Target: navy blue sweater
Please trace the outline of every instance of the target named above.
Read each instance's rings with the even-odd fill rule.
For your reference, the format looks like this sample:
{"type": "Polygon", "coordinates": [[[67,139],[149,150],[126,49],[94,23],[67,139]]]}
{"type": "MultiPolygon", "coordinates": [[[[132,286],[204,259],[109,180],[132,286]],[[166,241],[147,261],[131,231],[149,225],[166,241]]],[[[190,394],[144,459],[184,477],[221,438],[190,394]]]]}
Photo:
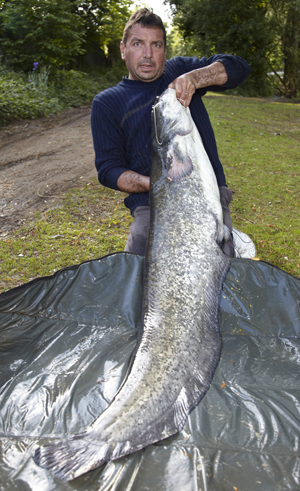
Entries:
{"type": "MultiPolygon", "coordinates": [[[[228,55],[215,55],[209,58],[199,58],[176,57],[166,62],[163,75],[153,82],[146,82],[131,80],[126,77],[118,84],[99,93],[94,99],[92,107],[91,122],[95,153],[95,163],[98,173],[98,179],[103,185],[117,190],[117,180],[124,171],[131,170],[149,177],[151,165],[151,112],[156,96],[161,95],[171,82],[179,76],[195,69],[207,66],[219,60],[225,67],[228,78],[227,82],[221,86],[213,86],[197,90],[192,99],[190,106],[191,114],[202,138],[204,146],[212,164],[219,186],[225,186],[226,182],[222,165],[219,159],[213,130],[206,110],[202,100],[207,90],[220,91],[233,88],[241,84],[250,73],[250,68],[246,61],[239,57],[228,55]]],[[[149,204],[148,193],[133,193],[124,199],[125,204],[132,212],[135,207],[149,204]]]]}

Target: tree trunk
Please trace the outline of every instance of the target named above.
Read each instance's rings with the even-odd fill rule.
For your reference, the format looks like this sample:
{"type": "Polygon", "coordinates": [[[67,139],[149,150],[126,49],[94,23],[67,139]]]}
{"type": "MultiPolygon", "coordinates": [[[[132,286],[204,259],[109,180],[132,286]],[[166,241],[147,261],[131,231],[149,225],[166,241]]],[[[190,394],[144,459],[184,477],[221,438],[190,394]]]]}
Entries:
{"type": "Polygon", "coordinates": [[[299,54],[300,46],[300,0],[291,0],[288,11],[282,40],[283,42],[284,68],[284,91],[286,97],[296,97],[300,90],[300,52],[299,54]]]}

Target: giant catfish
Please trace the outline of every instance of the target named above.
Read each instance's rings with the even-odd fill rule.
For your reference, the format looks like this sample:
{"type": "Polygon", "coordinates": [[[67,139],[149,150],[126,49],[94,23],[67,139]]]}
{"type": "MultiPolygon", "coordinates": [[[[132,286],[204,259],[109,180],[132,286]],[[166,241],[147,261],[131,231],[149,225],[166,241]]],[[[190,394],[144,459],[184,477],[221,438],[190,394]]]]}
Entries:
{"type": "Polygon", "coordinates": [[[130,454],[181,431],[190,412],[197,406],[208,390],[221,354],[221,340],[218,324],[218,310],[222,284],[229,267],[229,260],[223,253],[220,247],[224,234],[219,192],[214,172],[188,108],[184,108],[177,100],[175,89],[167,89],[158,99],[152,110],[152,123],[153,157],[150,181],[150,227],[145,260],[143,311],[138,341],[125,379],[110,405],[84,432],[55,444],[39,447],[35,450],[34,459],[39,466],[46,468],[63,480],[71,480],[111,460],[130,454]]]}

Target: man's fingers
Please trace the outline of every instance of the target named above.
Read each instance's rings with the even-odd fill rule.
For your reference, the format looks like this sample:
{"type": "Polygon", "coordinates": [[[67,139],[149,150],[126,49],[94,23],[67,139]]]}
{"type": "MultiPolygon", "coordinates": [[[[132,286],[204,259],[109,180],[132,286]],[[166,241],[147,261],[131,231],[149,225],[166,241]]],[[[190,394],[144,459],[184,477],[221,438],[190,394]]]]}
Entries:
{"type": "Polygon", "coordinates": [[[183,106],[188,107],[191,101],[193,95],[195,91],[195,88],[192,82],[185,75],[180,77],[176,78],[170,85],[169,83],[169,88],[172,88],[176,90],[176,96],[179,101],[183,106]]]}
{"type": "Polygon", "coordinates": [[[187,107],[186,104],[185,100],[181,99],[182,98],[177,98],[180,103],[185,107],[187,107]]]}
{"type": "Polygon", "coordinates": [[[176,93],[176,96],[180,103],[186,107],[188,107],[190,104],[192,97],[193,93],[191,94],[190,92],[186,91],[181,91],[180,93],[176,93]]]}

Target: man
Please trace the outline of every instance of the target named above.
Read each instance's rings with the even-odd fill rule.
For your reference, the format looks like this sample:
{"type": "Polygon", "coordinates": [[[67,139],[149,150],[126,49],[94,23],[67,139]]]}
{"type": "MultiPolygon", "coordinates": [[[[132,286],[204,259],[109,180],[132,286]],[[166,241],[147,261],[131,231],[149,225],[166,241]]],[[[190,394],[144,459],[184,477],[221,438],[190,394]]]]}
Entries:
{"type": "MultiPolygon", "coordinates": [[[[98,94],[93,101],[91,120],[96,159],[95,160],[99,181],[105,186],[129,193],[124,202],[135,219],[131,226],[125,250],[137,254],[144,255],[146,245],[150,214],[148,193],[150,181],[151,155],[151,110],[157,96],[169,87],[176,89],[176,96],[183,105],[189,106],[193,118],[202,138],[204,146],[212,164],[219,186],[224,222],[232,231],[232,224],[228,207],[233,195],[226,185],[223,168],[218,156],[214,133],[201,97],[209,90],[222,91],[240,85],[250,73],[250,67],[242,58],[229,55],[215,55],[209,58],[177,57],[166,61],[166,33],[161,19],[150,10],[143,8],[132,14],[125,27],[120,47],[122,60],[125,60],[129,74],[117,85],[98,94]]],[[[233,243],[224,243],[223,250],[229,256],[234,256],[233,243]]]]}

